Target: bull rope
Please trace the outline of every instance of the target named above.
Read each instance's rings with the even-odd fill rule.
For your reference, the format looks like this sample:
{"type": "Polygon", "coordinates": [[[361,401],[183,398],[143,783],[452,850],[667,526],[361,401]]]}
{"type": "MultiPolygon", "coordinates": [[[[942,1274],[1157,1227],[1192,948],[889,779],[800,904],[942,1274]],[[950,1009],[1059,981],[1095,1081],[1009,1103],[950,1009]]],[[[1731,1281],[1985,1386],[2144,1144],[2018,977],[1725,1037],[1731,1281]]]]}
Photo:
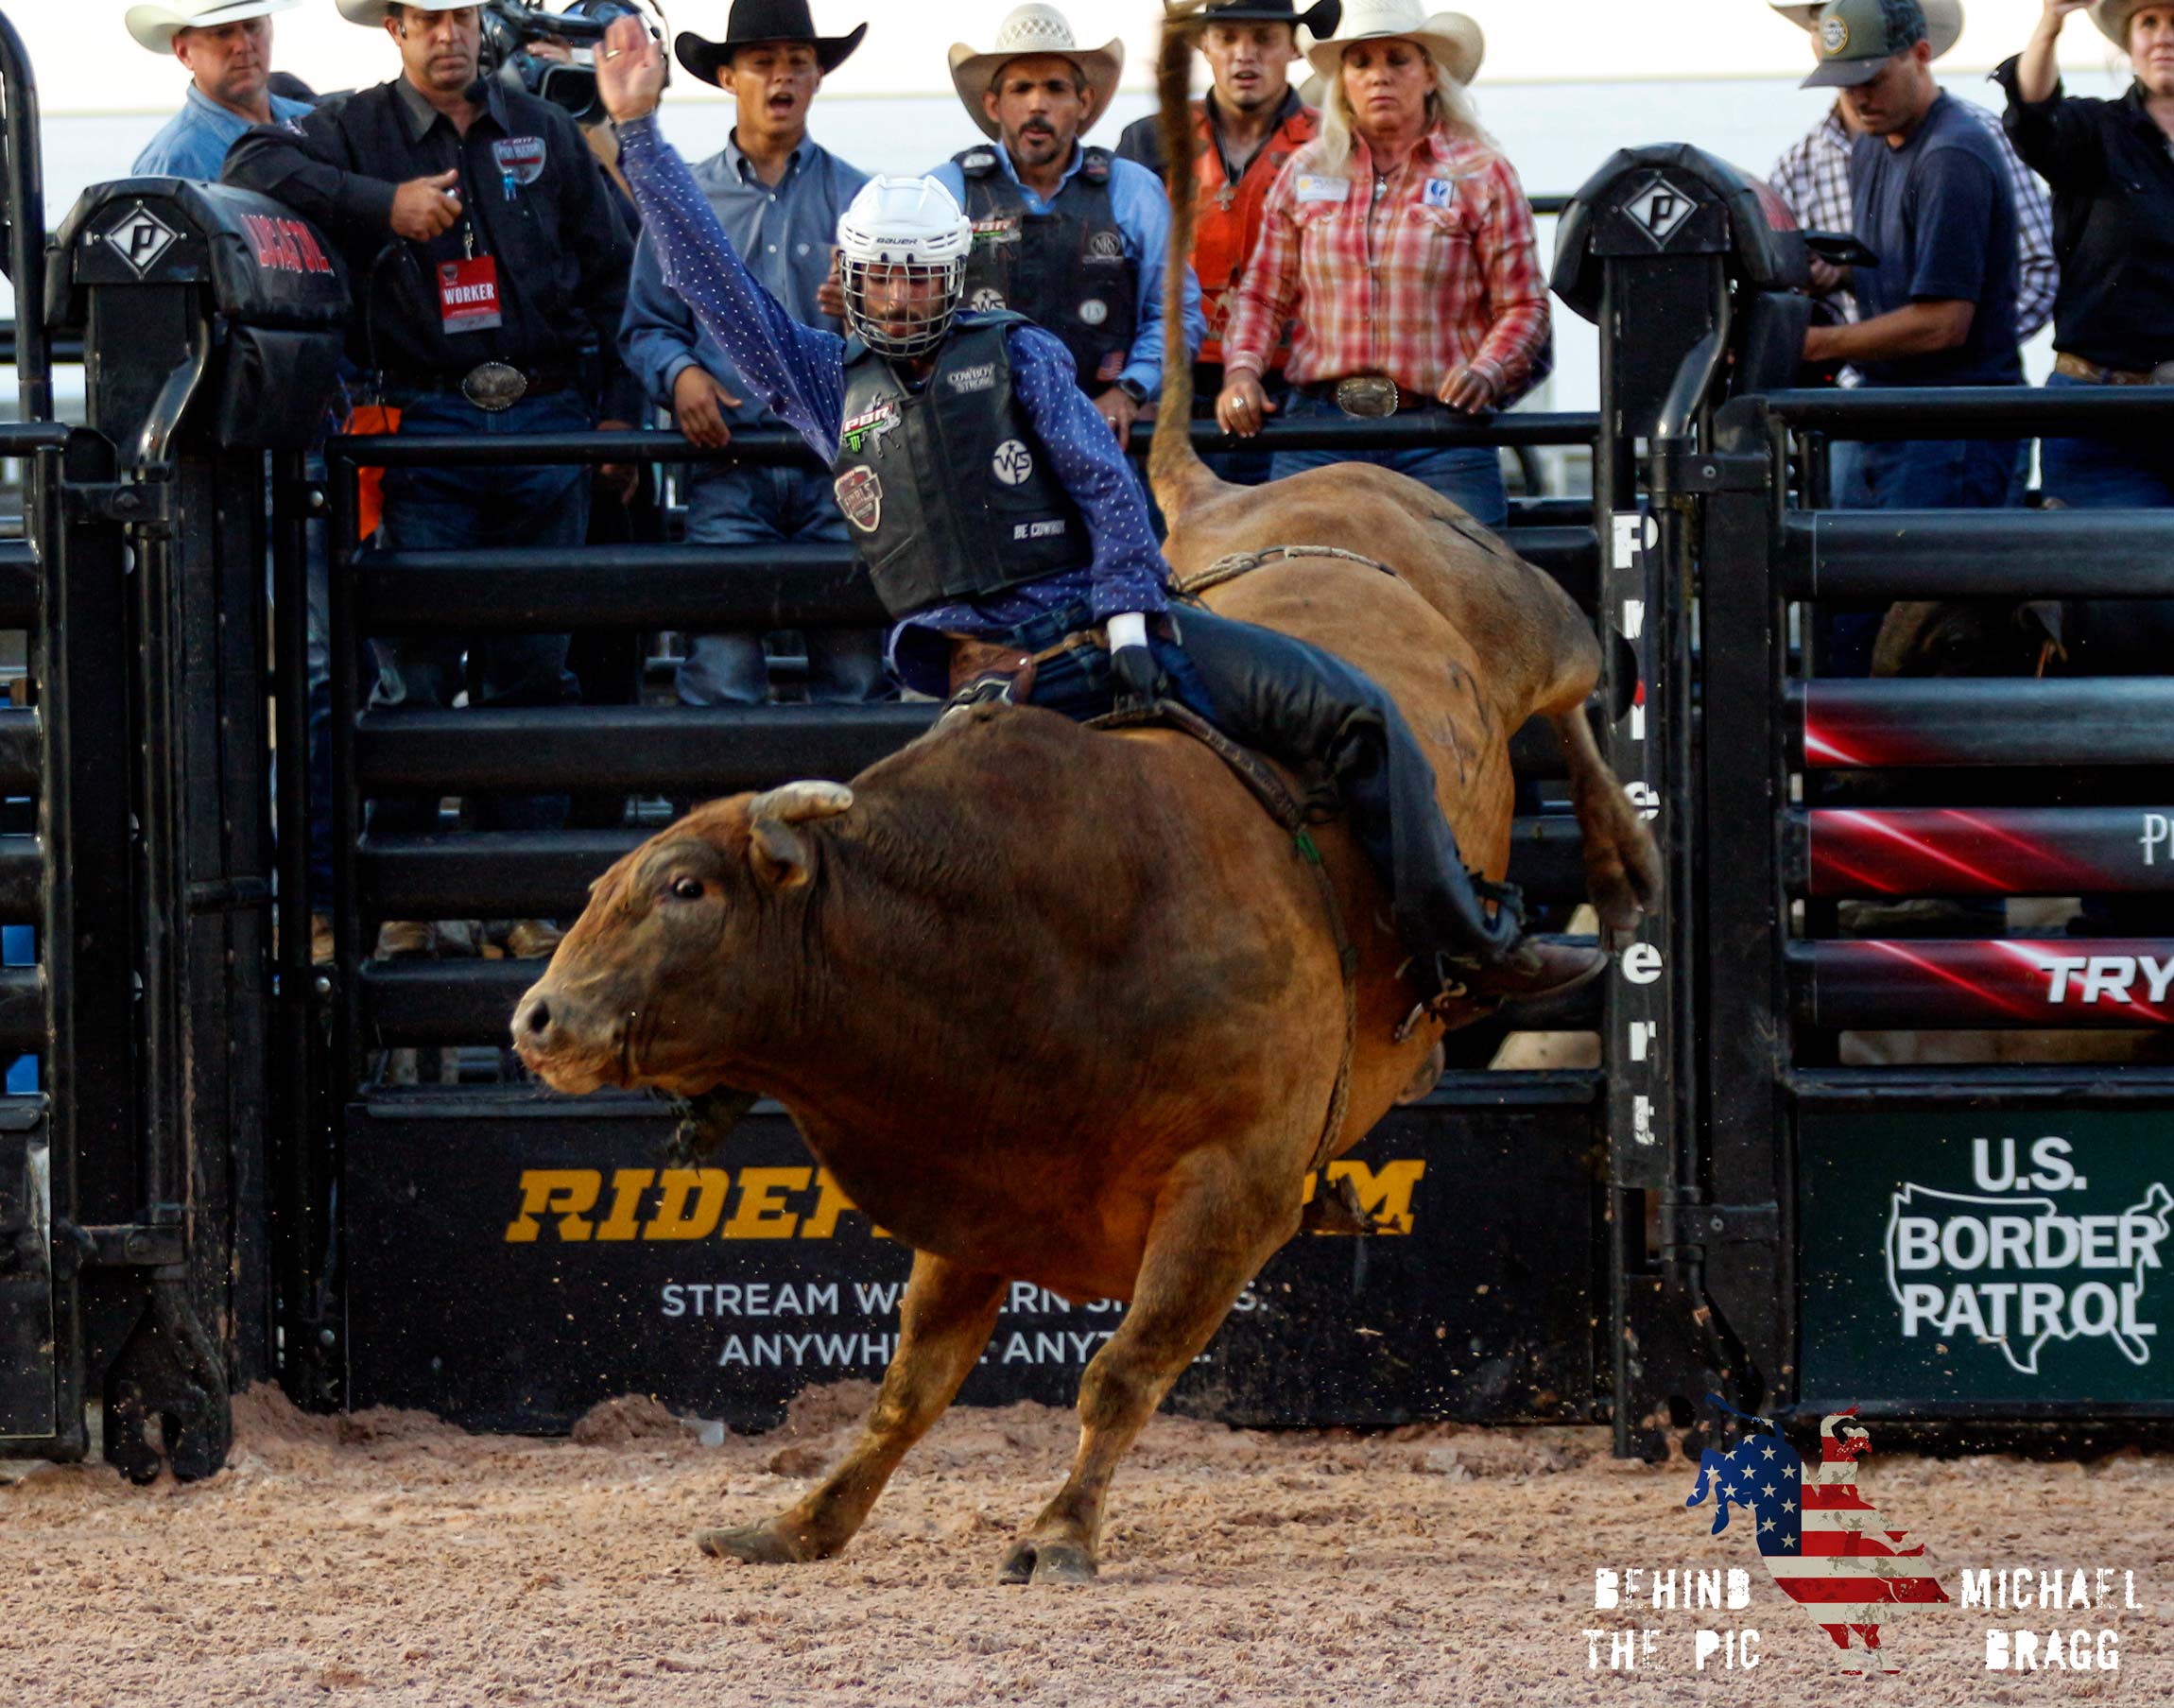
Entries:
{"type": "MultiPolygon", "coordinates": [[[[1089,721],[1084,727],[1104,732],[1165,726],[1192,737],[1217,756],[1292,840],[1295,852],[1311,871],[1321,901],[1341,974],[1344,1028],[1340,1057],[1322,1130],[1305,1170],[1310,1173],[1322,1168],[1346,1123],[1357,1030],[1357,958],[1331,877],[1310,830],[1305,809],[1274,769],[1184,706],[1161,699],[1151,706],[1112,713],[1089,721]]],[[[1269,553],[1255,555],[1222,578],[1241,574],[1269,553]]],[[[1205,576],[1240,561],[1227,558],[1200,574],[1205,576]]],[[[1301,548],[1310,553],[1330,548],[1301,548]]]]}
{"type": "Polygon", "coordinates": [[[1197,571],[1172,578],[1169,591],[1182,597],[1193,598],[1205,592],[1239,578],[1276,559],[1328,558],[1354,562],[1394,577],[1397,572],[1386,563],[1342,548],[1323,545],[1277,545],[1256,551],[1228,555],[1197,571]]]}

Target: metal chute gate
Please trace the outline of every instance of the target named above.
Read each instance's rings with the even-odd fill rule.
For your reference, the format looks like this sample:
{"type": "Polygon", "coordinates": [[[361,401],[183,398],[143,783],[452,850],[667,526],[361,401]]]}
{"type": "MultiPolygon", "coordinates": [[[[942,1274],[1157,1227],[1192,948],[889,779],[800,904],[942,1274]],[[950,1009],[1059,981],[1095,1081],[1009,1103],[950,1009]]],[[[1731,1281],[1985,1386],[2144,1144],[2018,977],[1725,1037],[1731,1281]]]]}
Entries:
{"type": "MultiPolygon", "coordinates": [[[[777,1110],[760,1105],[710,1169],[664,1163],[671,1115],[633,1096],[564,1100],[493,1069],[460,1083],[393,1083],[388,1052],[453,1049],[487,1064],[534,963],[372,960],[379,920],[572,914],[594,873],[658,823],[661,802],[854,771],[924,729],[933,708],[568,706],[397,715],[365,708],[361,643],[377,634],[866,626],[881,614],[848,552],[597,545],[555,555],[361,550],[358,471],[406,462],[689,461],[678,434],[320,439],[348,297],[317,235],[272,202],[162,179],[95,186],[43,249],[33,98],[17,43],[0,24],[22,419],[0,437],[27,468],[23,539],[0,543],[0,621],[31,636],[25,702],[0,709],[0,785],[37,817],[0,830],[0,920],[37,927],[41,966],[0,971],[0,1044],[38,1056],[40,1090],[0,1101],[0,1439],[9,1450],[80,1456],[96,1413],[107,1457],[134,1475],[207,1473],[224,1457],[227,1395],[267,1377],[310,1407],[417,1405],[475,1427],[553,1430],[624,1390],[755,1427],[804,1385],[881,1369],[907,1258],[837,1193],[777,1110]],[[375,792],[457,797],[486,788],[600,792],[651,802],[611,830],[371,837],[362,805],[375,792]],[[306,576],[315,528],[331,564],[335,964],[309,961],[306,576]],[[54,425],[44,381],[53,336],[82,331],[88,424],[54,425]]],[[[1555,290],[1602,328],[1602,409],[1443,428],[1423,419],[1272,427],[1286,445],[1438,441],[1588,449],[1594,499],[1520,499],[1509,537],[1595,614],[1610,663],[1594,717],[1609,757],[1663,839],[1666,893],[1597,991],[1518,1027],[1594,1035],[1596,1065],[1488,1072],[1503,1026],[1454,1040],[1453,1071],[1337,1167],[1396,1232],[1370,1238],[1303,1235],[1270,1264],[1173,1404],[1239,1423],[1372,1424],[1427,1419],[1611,1423],[1619,1452],[1657,1452],[1710,1389],[1786,1416],[1844,1397],[1916,1419],[2163,1418],[2174,1392],[2150,1353],[2157,1157],[2174,1085],[2163,1069],[1842,1067],[1838,1039],[1859,1028],[2068,1018],[2125,990],[2124,1023],[2161,1027],[2174,948],[2160,940],[2010,951],[1846,938],[1834,910],[1871,857],[1891,893],[1937,894],[1965,833],[1951,808],[2037,852],[1972,883],[1976,895],[2159,889],[2126,854],[2165,746],[2164,679],[1837,682],[1790,640],[1820,600],[1936,594],[2166,595],[2160,516],[1848,516],[1790,503],[1823,492],[1820,432],[2019,431],[2166,416],[2165,399],[1793,393],[1806,257],[1747,178],[1690,148],[1618,154],[1565,209],[1555,290]],[[2137,785],[1971,800],[1969,780],[2080,765],[2137,785]],[[1906,774],[1918,794],[1863,797],[1864,772],[1906,774]]],[[[966,1399],[1066,1402],[1116,1311],[1019,1288],[966,1399]]],[[[1520,737],[1525,799],[1511,876],[1564,921],[1582,886],[1556,755],[1520,737]]],[[[797,439],[750,432],[721,454],[758,464],[804,457],[797,439]]]]}

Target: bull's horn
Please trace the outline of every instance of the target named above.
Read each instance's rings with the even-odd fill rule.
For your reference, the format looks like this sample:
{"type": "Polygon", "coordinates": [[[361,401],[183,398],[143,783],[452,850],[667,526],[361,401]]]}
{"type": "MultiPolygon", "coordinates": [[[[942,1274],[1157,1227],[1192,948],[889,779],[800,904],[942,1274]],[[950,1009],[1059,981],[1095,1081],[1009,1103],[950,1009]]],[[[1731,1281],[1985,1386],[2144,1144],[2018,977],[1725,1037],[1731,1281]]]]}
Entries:
{"type": "Polygon", "coordinates": [[[802,822],[842,814],[854,805],[854,794],[848,786],[826,781],[805,780],[789,783],[757,795],[749,807],[750,819],[766,819],[787,824],[802,822]]]}

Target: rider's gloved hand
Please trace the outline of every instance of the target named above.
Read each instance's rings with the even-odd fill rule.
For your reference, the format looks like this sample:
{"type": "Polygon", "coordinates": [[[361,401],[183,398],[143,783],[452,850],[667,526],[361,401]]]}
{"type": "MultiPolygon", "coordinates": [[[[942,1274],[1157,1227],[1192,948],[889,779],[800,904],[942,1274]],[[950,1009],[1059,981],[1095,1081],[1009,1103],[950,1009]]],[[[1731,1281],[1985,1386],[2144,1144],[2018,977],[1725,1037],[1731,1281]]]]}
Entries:
{"type": "Polygon", "coordinates": [[[1120,712],[1152,707],[1164,695],[1164,678],[1147,643],[1145,613],[1125,612],[1110,617],[1106,626],[1112,668],[1116,689],[1115,706],[1120,712]]]}

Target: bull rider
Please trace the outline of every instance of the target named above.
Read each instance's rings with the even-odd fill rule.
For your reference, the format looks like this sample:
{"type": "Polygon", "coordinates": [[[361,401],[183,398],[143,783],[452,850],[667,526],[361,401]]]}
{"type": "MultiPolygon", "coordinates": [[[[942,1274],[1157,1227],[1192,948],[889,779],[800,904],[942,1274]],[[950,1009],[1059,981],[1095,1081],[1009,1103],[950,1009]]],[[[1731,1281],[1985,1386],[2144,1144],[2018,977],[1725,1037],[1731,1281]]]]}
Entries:
{"type": "Polygon", "coordinates": [[[1538,997],[1584,982],[1605,964],[1600,951],[1523,937],[1514,901],[1469,874],[1436,801],[1433,770],[1391,699],[1356,668],[1297,640],[1193,608],[1170,612],[1167,570],[1121,453],[1058,339],[1011,312],[959,312],[973,226],[939,180],[878,177],[857,195],[837,226],[847,338],[797,322],[747,270],[685,164],[661,135],[654,118],[664,74],[661,52],[634,19],[613,25],[598,60],[599,92],[620,130],[622,165],[667,278],[754,388],[833,467],[837,493],[878,593],[896,621],[890,661],[906,687],[959,699],[995,694],[1081,718],[1169,697],[1276,759],[1331,774],[1354,833],[1384,885],[1422,1004],[1538,997]]]}

